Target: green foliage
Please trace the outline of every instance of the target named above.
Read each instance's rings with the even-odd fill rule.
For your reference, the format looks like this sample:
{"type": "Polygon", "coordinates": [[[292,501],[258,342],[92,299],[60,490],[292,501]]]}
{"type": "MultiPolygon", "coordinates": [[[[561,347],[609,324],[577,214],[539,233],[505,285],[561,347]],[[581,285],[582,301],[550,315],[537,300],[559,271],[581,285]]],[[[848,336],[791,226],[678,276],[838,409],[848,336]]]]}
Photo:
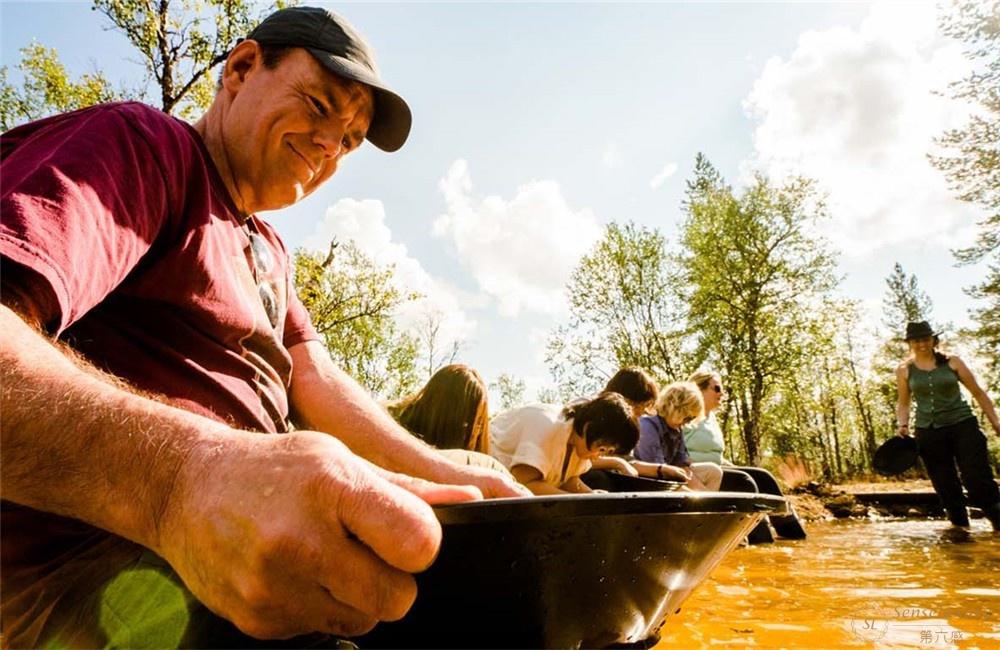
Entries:
{"type": "Polygon", "coordinates": [[[523,405],[525,400],[526,386],[524,380],[520,379],[508,374],[504,373],[499,375],[496,381],[490,384],[490,388],[498,392],[500,397],[499,408],[493,410],[496,413],[504,411],[523,405]]]}
{"type": "MultiPolygon", "coordinates": [[[[276,8],[297,4],[294,0],[277,1],[258,12],[250,0],[95,0],[92,8],[106,16],[113,30],[123,34],[136,51],[146,70],[145,86],[151,82],[155,85],[161,109],[192,121],[196,120],[212,102],[216,91],[211,72],[224,60],[238,39],[247,35],[260,20],[276,8]]],[[[21,50],[22,60],[18,67],[24,74],[23,86],[17,87],[9,82],[7,66],[0,68],[0,125],[4,131],[27,121],[104,102],[126,99],[143,100],[146,92],[138,89],[114,90],[104,74],[97,70],[72,81],[54,49],[34,43],[21,50]]]]}
{"type": "MultiPolygon", "coordinates": [[[[178,113],[188,119],[196,119],[210,104],[214,95],[214,86],[211,75],[213,69],[224,60],[239,38],[245,37],[260,20],[274,9],[276,5],[268,6],[260,15],[253,11],[255,3],[247,0],[111,0],[94,0],[92,8],[106,16],[114,29],[125,36],[141,57],[149,79],[153,81],[159,90],[160,107],[167,113],[178,113]]],[[[285,2],[278,5],[296,4],[285,2]]]]}
{"type": "Polygon", "coordinates": [[[677,346],[680,308],[673,300],[668,289],[672,282],[664,239],[658,232],[629,223],[623,226],[613,223],[608,225],[602,238],[576,268],[567,287],[571,316],[569,324],[554,331],[547,344],[547,361],[562,397],[577,397],[599,390],[611,375],[621,367],[633,365],[645,368],[661,379],[672,379],[677,375],[679,352],[677,346]]]}
{"type": "Polygon", "coordinates": [[[883,325],[897,337],[904,333],[906,323],[931,319],[933,305],[928,295],[919,288],[916,276],[906,273],[898,262],[894,264],[892,273],[885,280],[887,288],[883,300],[883,325]]]}
{"type": "Polygon", "coordinates": [[[947,131],[938,140],[938,144],[949,153],[942,155],[931,155],[931,162],[941,170],[960,199],[981,205],[989,215],[981,222],[976,241],[971,247],[954,252],[959,263],[968,264],[989,261],[984,281],[966,290],[983,305],[971,311],[977,325],[970,332],[976,337],[979,354],[992,361],[987,369],[986,382],[995,390],[1000,390],[1000,0],[952,0],[948,11],[943,13],[941,26],[944,33],[964,43],[967,56],[973,64],[973,71],[966,77],[953,83],[951,89],[953,97],[973,102],[976,110],[963,127],[947,131]]]}
{"type": "Polygon", "coordinates": [[[705,157],[698,154],[693,181],[689,181],[685,209],[687,216],[681,230],[681,281],[677,287],[687,311],[687,329],[695,336],[697,357],[723,373],[730,387],[730,399],[721,419],[725,425],[735,415],[748,462],[758,461],[765,408],[783,378],[795,377],[817,347],[815,337],[826,330],[820,326],[828,295],[839,282],[833,273],[835,258],[811,227],[825,215],[825,206],[808,179],[795,179],[776,187],[761,175],[740,195],[735,194],[705,157]]]}
{"type": "Polygon", "coordinates": [[[404,304],[417,299],[420,295],[398,289],[393,266],[381,266],[365,254],[351,241],[342,244],[333,241],[327,257],[299,249],[294,254],[295,280],[299,296],[308,311],[316,328],[335,362],[369,391],[385,399],[394,399],[414,391],[418,383],[417,365],[418,343],[414,336],[401,330],[394,319],[396,311],[404,304]]]}
{"type": "Polygon", "coordinates": [[[45,47],[37,43],[33,43],[21,49],[21,61],[17,66],[25,78],[19,89],[8,81],[8,70],[6,66],[0,68],[0,126],[4,132],[19,124],[55,113],[74,110],[95,104],[119,99],[123,96],[114,90],[108,80],[99,71],[82,75],[74,81],[61,62],[55,49],[45,47]]]}

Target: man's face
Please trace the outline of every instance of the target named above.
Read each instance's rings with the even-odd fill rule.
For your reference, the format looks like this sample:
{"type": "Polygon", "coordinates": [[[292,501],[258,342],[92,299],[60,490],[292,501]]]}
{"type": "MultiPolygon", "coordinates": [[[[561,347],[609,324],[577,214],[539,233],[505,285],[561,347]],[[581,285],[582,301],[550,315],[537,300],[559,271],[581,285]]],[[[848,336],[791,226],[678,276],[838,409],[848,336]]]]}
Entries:
{"type": "Polygon", "coordinates": [[[259,47],[251,41],[243,46],[250,51],[244,54],[240,76],[227,80],[227,88],[235,93],[224,123],[222,135],[234,181],[246,212],[277,209],[295,203],[311,193],[335,172],[341,158],[358,147],[364,139],[372,119],[374,105],[371,89],[363,84],[341,78],[329,71],[304,49],[294,48],[272,69],[265,67],[261,59],[259,47]]]}

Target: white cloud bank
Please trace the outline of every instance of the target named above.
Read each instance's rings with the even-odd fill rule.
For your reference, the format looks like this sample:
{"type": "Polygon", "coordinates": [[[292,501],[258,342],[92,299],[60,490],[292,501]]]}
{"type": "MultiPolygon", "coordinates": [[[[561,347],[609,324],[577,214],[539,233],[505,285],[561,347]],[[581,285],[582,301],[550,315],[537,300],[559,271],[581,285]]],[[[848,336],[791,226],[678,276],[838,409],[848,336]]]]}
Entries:
{"type": "Polygon", "coordinates": [[[601,236],[601,227],[589,209],[573,210],[565,200],[557,183],[549,180],[530,182],[518,188],[513,198],[508,200],[498,196],[479,197],[475,195],[466,161],[459,159],[453,163],[439,184],[448,210],[434,221],[434,234],[449,240],[461,264],[471,272],[481,291],[496,301],[498,311],[504,316],[516,316],[522,310],[546,314],[560,314],[565,308],[564,286],[581,258],[601,236]]]}
{"type": "Polygon", "coordinates": [[[649,184],[651,189],[656,189],[662,186],[666,180],[674,175],[678,169],[678,165],[674,162],[672,162],[667,164],[664,168],[651,179],[649,184]]]}
{"type": "Polygon", "coordinates": [[[968,235],[968,226],[979,214],[978,210],[954,200],[942,175],[926,160],[935,136],[964,121],[970,107],[934,93],[946,91],[948,82],[963,75],[968,67],[959,45],[938,33],[935,6],[929,3],[876,4],[857,30],[840,27],[803,33],[789,59],[771,58],[744,103],[748,113],[759,121],[754,137],[757,158],[750,164],[775,179],[798,173],[818,179],[829,194],[829,205],[833,218],[826,233],[846,254],[864,254],[886,245],[935,239],[946,246],[968,235]]]}
{"type": "Polygon", "coordinates": [[[392,241],[392,233],[386,222],[386,216],[383,202],[373,199],[358,200],[345,198],[328,208],[322,221],[317,224],[315,232],[304,241],[307,249],[326,251],[333,236],[343,240],[353,240],[361,250],[382,265],[395,265],[397,279],[402,289],[420,293],[423,298],[403,306],[396,317],[402,326],[415,331],[425,329],[428,316],[440,319],[440,327],[437,344],[447,346],[452,341],[469,339],[477,325],[463,310],[461,296],[457,288],[429,274],[417,259],[409,255],[406,245],[392,241]]]}

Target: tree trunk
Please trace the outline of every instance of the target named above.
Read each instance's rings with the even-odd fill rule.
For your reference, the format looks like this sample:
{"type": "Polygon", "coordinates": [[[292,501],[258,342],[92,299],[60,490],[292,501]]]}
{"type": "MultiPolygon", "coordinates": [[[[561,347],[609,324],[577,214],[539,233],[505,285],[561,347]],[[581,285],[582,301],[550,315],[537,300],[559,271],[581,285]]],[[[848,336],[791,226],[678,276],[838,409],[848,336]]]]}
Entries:
{"type": "Polygon", "coordinates": [[[874,454],[877,445],[874,427],[870,411],[864,401],[861,392],[861,386],[853,356],[853,345],[848,335],[848,363],[851,374],[853,387],[852,392],[861,421],[864,433],[864,456],[862,465],[866,468],[870,466],[871,459],[874,454]]]}
{"type": "Polygon", "coordinates": [[[160,79],[162,110],[168,114],[172,113],[176,103],[174,95],[174,68],[175,62],[169,47],[168,33],[169,23],[169,6],[170,0],[159,0],[158,19],[159,23],[157,37],[157,43],[161,59],[162,71],[160,79]]]}

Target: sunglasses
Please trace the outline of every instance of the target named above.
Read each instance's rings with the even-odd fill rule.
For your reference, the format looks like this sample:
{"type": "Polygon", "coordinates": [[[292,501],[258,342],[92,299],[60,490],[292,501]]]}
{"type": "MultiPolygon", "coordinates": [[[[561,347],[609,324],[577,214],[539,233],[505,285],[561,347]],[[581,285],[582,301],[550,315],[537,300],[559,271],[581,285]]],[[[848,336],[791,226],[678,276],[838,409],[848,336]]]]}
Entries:
{"type": "Polygon", "coordinates": [[[247,227],[250,243],[249,247],[250,251],[251,269],[254,280],[257,284],[260,300],[270,323],[272,327],[277,327],[279,319],[279,309],[278,300],[273,288],[267,280],[267,275],[274,269],[274,258],[265,240],[260,234],[250,231],[247,227]]]}
{"type": "Polygon", "coordinates": [[[720,385],[714,385],[711,387],[714,392],[718,394],[720,394],[724,391],[720,385]]]}

